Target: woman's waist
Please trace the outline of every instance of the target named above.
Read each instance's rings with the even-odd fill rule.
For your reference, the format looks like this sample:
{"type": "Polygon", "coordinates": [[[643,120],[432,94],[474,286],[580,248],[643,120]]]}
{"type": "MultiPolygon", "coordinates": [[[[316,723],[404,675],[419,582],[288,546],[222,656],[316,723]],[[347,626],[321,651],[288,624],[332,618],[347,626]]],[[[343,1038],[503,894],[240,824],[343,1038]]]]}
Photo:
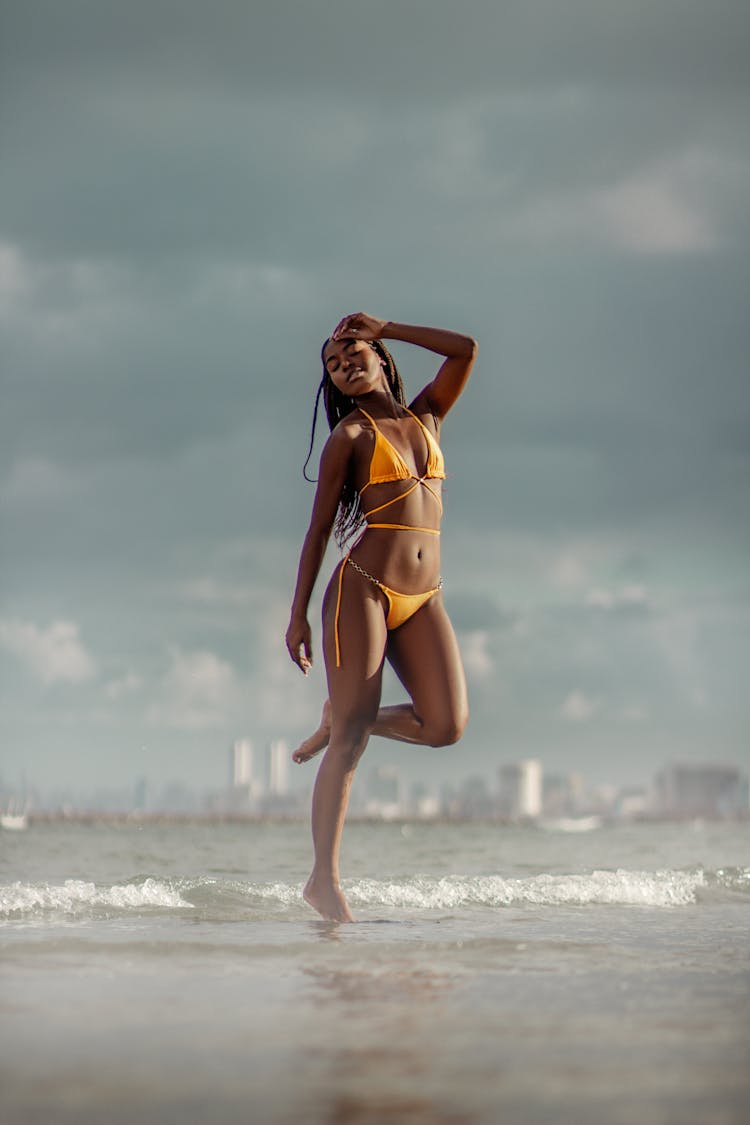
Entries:
{"type": "Polygon", "coordinates": [[[385,584],[406,593],[419,592],[435,584],[440,576],[440,541],[438,535],[411,529],[407,531],[366,528],[351,550],[351,557],[385,584]]]}

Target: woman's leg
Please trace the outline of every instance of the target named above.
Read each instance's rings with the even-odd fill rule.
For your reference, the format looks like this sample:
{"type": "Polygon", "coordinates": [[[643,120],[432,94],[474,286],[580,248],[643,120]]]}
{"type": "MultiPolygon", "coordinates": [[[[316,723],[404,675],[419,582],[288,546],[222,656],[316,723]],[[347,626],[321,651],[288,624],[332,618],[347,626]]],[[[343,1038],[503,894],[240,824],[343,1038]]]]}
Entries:
{"type": "Polygon", "coordinates": [[[319,725],[313,733],[305,739],[293,753],[292,758],[295,763],[301,764],[309,760],[326,747],[330,739],[331,721],[331,709],[330,702],[327,698],[324,704],[319,725]]]}
{"type": "MultiPolygon", "coordinates": [[[[455,634],[442,602],[442,596],[438,594],[427,603],[405,624],[388,635],[387,656],[413,703],[380,707],[371,734],[419,745],[442,746],[454,744],[460,737],[468,719],[468,705],[464,672],[455,634]]],[[[327,746],[330,738],[330,704],[326,700],[318,729],[293,753],[295,762],[305,762],[327,746]]]]}
{"type": "Polygon", "coordinates": [[[401,627],[389,634],[387,656],[412,703],[380,708],[372,733],[384,737],[419,745],[436,746],[452,745],[460,739],[468,720],[468,701],[465,676],[457,641],[441,595],[437,594],[401,627]]]}
{"type": "Polygon", "coordinates": [[[355,768],[366,746],[378,713],[387,634],[381,595],[353,570],[346,567],[342,584],[339,630],[342,661],[336,668],[335,629],[338,571],[334,575],[326,593],[323,610],[323,645],[328,681],[331,722],[328,746],[319,768],[313,792],[312,811],[312,830],[315,858],[313,871],[304,890],[304,898],[327,919],[351,922],[352,916],[339,884],[339,846],[355,768]]]}

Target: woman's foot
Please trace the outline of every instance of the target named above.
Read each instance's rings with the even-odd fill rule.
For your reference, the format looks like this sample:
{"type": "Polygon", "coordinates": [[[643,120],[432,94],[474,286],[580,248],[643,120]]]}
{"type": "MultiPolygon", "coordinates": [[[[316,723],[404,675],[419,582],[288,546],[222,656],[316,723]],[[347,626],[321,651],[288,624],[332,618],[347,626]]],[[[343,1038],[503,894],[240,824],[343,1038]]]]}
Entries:
{"type": "Polygon", "coordinates": [[[331,708],[330,703],[327,699],[324,704],[319,727],[313,734],[303,741],[299,747],[292,753],[292,760],[299,764],[306,762],[327,747],[330,738],[331,724],[331,708]]]}
{"type": "Polygon", "coordinates": [[[314,908],[326,920],[342,922],[355,922],[344,895],[339,887],[331,882],[324,883],[316,878],[314,872],[310,877],[303,891],[303,896],[306,902],[314,908]]]}

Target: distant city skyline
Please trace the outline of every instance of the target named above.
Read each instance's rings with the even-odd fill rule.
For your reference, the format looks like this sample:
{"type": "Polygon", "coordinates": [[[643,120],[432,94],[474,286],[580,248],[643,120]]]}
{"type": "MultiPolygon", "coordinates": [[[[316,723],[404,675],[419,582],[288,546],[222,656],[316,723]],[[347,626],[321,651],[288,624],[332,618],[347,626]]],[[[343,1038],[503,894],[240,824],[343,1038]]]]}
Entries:
{"type": "MultiPolygon", "coordinates": [[[[540,760],[528,759],[500,764],[494,778],[470,773],[456,783],[409,782],[397,767],[372,765],[356,774],[351,803],[351,814],[388,819],[405,816],[427,819],[443,815],[466,819],[534,820],[595,814],[622,819],[661,814],[665,816],[750,816],[750,790],[748,778],[735,764],[665,762],[651,777],[636,785],[593,784],[584,775],[549,774],[540,760]]],[[[6,788],[0,777],[0,810],[26,806],[29,811],[71,813],[165,813],[219,815],[307,815],[310,795],[308,786],[288,787],[280,761],[281,743],[269,744],[267,764],[253,770],[253,746],[245,739],[235,741],[229,749],[229,775],[224,784],[197,790],[177,780],[160,787],[151,787],[146,776],[135,778],[131,786],[82,792],[46,790],[30,782],[23,793],[6,788]]]]}

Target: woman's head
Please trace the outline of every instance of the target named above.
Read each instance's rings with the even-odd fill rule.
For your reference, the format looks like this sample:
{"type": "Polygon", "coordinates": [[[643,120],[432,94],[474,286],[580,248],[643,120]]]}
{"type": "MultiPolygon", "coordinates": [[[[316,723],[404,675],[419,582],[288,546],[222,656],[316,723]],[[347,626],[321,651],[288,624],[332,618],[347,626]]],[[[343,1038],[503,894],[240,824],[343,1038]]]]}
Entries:
{"type": "Polygon", "coordinates": [[[402,381],[394,360],[381,340],[366,341],[349,338],[343,338],[338,340],[330,339],[325,341],[321,350],[321,359],[323,366],[323,376],[321,384],[330,429],[333,430],[340,420],[357,408],[356,398],[378,388],[384,379],[387,387],[398,402],[405,406],[405,395],[402,381]]]}
{"type": "MultiPolygon", "coordinates": [[[[316,395],[308,453],[303,468],[304,479],[311,480],[306,471],[313,449],[319,401],[322,392],[329,428],[331,432],[341,420],[357,409],[357,396],[376,388],[382,374],[389,390],[398,403],[406,406],[406,396],[400,374],[392,356],[380,339],[365,341],[346,337],[339,340],[326,339],[321,350],[323,375],[316,395]]],[[[348,479],[343,487],[335,529],[335,538],[342,545],[362,522],[359,498],[352,479],[348,479]]]]}

